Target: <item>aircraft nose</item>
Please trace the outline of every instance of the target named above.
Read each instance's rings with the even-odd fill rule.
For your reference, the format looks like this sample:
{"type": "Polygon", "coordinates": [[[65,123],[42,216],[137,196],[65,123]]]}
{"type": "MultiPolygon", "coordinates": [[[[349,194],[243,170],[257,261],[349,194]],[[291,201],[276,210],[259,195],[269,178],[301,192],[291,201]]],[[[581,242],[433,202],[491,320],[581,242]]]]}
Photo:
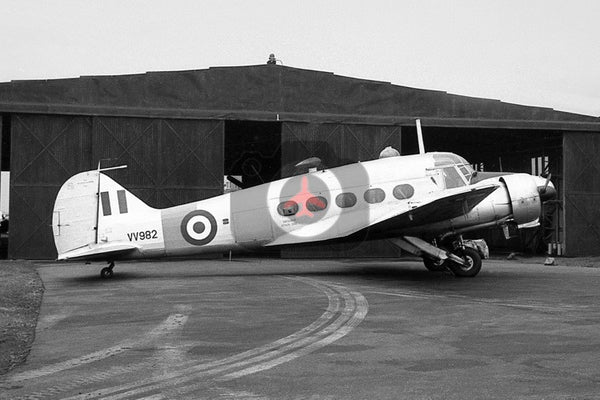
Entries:
{"type": "Polygon", "coordinates": [[[537,186],[541,201],[544,202],[549,200],[553,200],[557,198],[557,193],[555,187],[551,181],[550,182],[550,177],[546,178],[541,177],[537,176],[538,177],[534,177],[536,181],[537,186]]]}

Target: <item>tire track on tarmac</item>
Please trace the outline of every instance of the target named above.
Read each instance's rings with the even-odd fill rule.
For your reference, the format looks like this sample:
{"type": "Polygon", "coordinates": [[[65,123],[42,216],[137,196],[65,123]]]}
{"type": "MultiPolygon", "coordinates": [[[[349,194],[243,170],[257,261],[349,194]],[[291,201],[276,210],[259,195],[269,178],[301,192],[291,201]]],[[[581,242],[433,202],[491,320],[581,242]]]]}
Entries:
{"type": "Polygon", "coordinates": [[[34,391],[18,399],[39,399],[51,397],[89,384],[102,382],[115,376],[145,368],[151,368],[156,361],[152,359],[138,363],[122,366],[115,366],[103,371],[91,374],[77,371],[77,368],[110,357],[156,342],[179,331],[188,320],[191,306],[187,305],[175,305],[175,309],[181,313],[171,314],[168,318],[145,334],[137,339],[128,339],[114,346],[81,356],[39,368],[18,373],[9,377],[5,382],[11,385],[24,383],[53,375],[67,370],[76,369],[73,377],[66,382],[47,387],[41,391],[34,391]]]}
{"type": "MultiPolygon", "coordinates": [[[[161,337],[183,326],[187,321],[189,315],[177,313],[170,315],[167,319],[140,338],[134,339],[128,339],[115,346],[110,347],[72,359],[16,374],[10,377],[10,382],[18,382],[38,378],[101,360],[121,353],[134,348],[151,343],[161,337]]],[[[187,314],[192,309],[188,307],[187,314]]]]}
{"type": "Polygon", "coordinates": [[[171,372],[157,376],[81,394],[67,398],[67,400],[79,400],[100,398],[110,400],[133,398],[145,398],[160,399],[171,398],[203,388],[207,382],[197,383],[199,379],[209,377],[218,380],[229,380],[266,370],[311,353],[336,341],[348,334],[363,321],[368,311],[368,302],[361,293],[350,290],[344,286],[308,278],[295,276],[286,276],[287,279],[295,280],[314,287],[323,292],[328,297],[328,306],[324,313],[310,325],[288,336],[271,343],[223,359],[182,366],[171,372]]]}

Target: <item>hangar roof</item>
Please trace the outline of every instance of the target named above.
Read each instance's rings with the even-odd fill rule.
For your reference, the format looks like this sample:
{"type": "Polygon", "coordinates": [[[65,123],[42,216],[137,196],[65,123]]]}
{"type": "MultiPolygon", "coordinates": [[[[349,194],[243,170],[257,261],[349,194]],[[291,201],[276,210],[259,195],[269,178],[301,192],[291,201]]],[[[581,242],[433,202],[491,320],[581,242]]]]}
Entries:
{"type": "Polygon", "coordinates": [[[412,124],[415,118],[421,118],[423,126],[488,127],[582,130],[600,131],[600,118],[558,111],[548,108],[517,105],[494,100],[455,95],[440,91],[419,89],[382,82],[340,76],[327,72],[300,69],[285,66],[264,64],[255,66],[217,67],[201,70],[162,72],[150,72],[142,74],[109,76],[83,76],[79,78],[46,80],[14,81],[0,84],[0,112],[13,112],[57,114],[135,116],[171,118],[197,118],[335,122],[382,124],[412,124]]]}

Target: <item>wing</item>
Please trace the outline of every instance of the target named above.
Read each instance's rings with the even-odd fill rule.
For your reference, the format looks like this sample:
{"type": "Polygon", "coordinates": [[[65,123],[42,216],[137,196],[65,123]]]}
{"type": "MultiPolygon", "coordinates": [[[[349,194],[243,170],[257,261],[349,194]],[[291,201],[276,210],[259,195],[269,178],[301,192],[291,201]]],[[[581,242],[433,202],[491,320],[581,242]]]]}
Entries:
{"type": "Polygon", "coordinates": [[[364,209],[353,211],[339,216],[339,219],[323,219],[314,224],[307,224],[299,229],[282,235],[265,246],[272,246],[313,242],[339,239],[355,235],[385,234],[386,232],[395,235],[404,229],[451,219],[468,213],[490,194],[497,189],[499,185],[487,185],[482,187],[472,188],[466,188],[458,192],[454,191],[451,195],[431,199],[409,209],[405,208],[395,211],[384,208],[378,209],[378,215],[368,216],[364,209]]]}
{"type": "Polygon", "coordinates": [[[409,227],[425,225],[455,218],[468,213],[494,191],[498,188],[498,185],[491,185],[470,189],[468,191],[458,193],[428,202],[401,214],[386,219],[373,224],[372,228],[377,231],[381,230],[392,229],[396,230],[409,227]]]}

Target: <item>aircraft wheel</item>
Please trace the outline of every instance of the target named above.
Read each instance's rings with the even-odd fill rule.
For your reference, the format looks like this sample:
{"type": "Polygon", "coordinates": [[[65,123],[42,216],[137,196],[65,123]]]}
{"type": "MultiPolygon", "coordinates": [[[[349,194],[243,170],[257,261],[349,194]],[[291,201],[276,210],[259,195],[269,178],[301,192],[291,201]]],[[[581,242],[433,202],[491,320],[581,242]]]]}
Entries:
{"type": "Polygon", "coordinates": [[[464,249],[460,249],[454,253],[468,262],[468,266],[463,266],[448,259],[449,267],[456,277],[473,277],[477,275],[481,269],[482,263],[481,257],[478,251],[469,247],[465,247],[464,249]]]}
{"type": "Polygon", "coordinates": [[[113,276],[113,272],[111,268],[107,267],[104,268],[103,267],[100,273],[101,277],[107,279],[107,278],[111,278],[113,276]]]}
{"type": "Polygon", "coordinates": [[[440,261],[436,261],[432,259],[428,258],[423,258],[423,261],[425,266],[429,271],[433,272],[437,272],[446,270],[445,263],[446,262],[440,261]]]}

